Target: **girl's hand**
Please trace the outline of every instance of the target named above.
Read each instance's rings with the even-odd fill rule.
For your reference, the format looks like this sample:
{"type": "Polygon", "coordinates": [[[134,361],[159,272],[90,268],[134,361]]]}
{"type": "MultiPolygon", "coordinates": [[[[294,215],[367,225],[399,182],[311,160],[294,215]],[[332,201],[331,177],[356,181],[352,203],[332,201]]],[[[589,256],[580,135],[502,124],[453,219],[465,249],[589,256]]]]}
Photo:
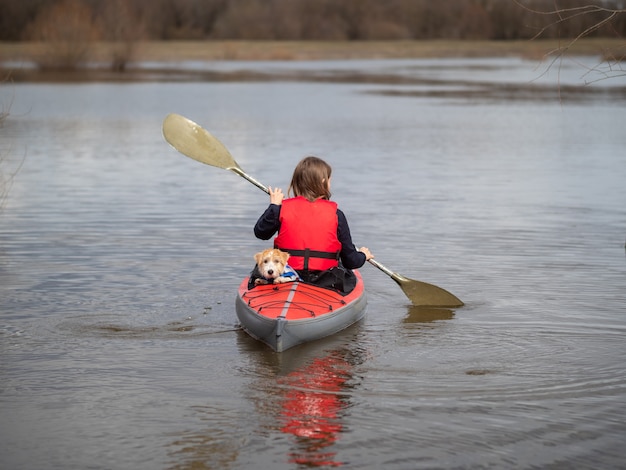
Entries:
{"type": "Polygon", "coordinates": [[[362,247],[358,250],[366,255],[366,261],[370,260],[370,259],[374,258],[369,249],[365,247],[362,247]]]}
{"type": "Polygon", "coordinates": [[[281,188],[276,188],[272,189],[272,187],[269,187],[270,204],[281,205],[284,198],[284,196],[283,192],[281,188]]]}

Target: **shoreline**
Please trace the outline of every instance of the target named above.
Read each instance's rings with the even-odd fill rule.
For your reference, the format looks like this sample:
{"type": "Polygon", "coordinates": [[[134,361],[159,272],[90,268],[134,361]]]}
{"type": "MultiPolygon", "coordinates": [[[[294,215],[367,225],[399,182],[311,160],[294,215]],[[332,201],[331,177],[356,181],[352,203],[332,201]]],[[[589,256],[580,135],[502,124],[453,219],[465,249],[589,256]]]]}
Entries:
{"type": "Polygon", "coordinates": [[[256,80],[269,78],[243,74],[226,76],[217,72],[202,75],[176,67],[177,63],[187,62],[262,61],[306,61],[412,59],[444,58],[517,57],[525,59],[538,60],[554,58],[561,54],[569,56],[597,56],[600,61],[617,57],[623,61],[626,50],[626,41],[619,39],[595,38],[584,38],[576,41],[538,40],[498,41],[461,41],[439,40],[409,41],[170,41],[135,42],[129,45],[110,43],[94,43],[89,50],[89,65],[75,68],[41,68],[37,65],[40,58],[50,55],[51,48],[50,44],[26,42],[12,43],[0,42],[0,75],[3,81],[22,82],[144,81],[165,80],[256,80]],[[111,65],[114,55],[129,47],[126,51],[128,60],[124,70],[113,70],[111,65]],[[148,63],[150,67],[141,66],[148,63]]]}

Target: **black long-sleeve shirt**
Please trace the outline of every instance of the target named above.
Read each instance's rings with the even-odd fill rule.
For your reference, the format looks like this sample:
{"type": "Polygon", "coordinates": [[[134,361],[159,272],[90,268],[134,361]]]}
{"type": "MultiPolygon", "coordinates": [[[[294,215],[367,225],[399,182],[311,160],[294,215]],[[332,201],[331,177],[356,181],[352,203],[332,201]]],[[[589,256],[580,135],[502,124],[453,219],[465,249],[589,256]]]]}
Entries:
{"type": "MultiPolygon", "coordinates": [[[[342,246],[340,253],[341,262],[344,267],[348,269],[357,269],[364,265],[366,261],[366,256],[363,252],[358,251],[352,241],[351,235],[347,220],[343,212],[339,209],[337,209],[338,226],[337,231],[337,236],[342,246]]],[[[258,220],[254,228],[254,232],[256,237],[263,240],[268,240],[280,230],[280,215],[281,205],[271,204],[258,220]]]]}

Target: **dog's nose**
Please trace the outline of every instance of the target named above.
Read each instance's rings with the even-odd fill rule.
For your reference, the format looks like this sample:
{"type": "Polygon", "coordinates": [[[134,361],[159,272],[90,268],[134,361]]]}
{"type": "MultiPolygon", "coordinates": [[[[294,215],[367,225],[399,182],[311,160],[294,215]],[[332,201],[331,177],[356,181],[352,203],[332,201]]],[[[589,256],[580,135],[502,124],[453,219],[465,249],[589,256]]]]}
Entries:
{"type": "Polygon", "coordinates": [[[271,275],[273,274],[273,270],[268,270],[268,274],[271,275]]]}

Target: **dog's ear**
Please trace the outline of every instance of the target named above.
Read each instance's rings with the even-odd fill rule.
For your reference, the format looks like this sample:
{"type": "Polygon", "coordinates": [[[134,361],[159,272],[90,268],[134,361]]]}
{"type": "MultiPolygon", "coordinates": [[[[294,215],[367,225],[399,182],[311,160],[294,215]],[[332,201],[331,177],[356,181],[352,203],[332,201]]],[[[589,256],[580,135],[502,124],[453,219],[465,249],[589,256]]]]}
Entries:
{"type": "Polygon", "coordinates": [[[263,252],[259,252],[255,254],[254,257],[256,264],[259,264],[262,258],[263,252]]]}
{"type": "Polygon", "coordinates": [[[281,258],[284,264],[287,264],[287,262],[290,256],[290,254],[286,252],[282,252],[281,250],[281,258]]]}

